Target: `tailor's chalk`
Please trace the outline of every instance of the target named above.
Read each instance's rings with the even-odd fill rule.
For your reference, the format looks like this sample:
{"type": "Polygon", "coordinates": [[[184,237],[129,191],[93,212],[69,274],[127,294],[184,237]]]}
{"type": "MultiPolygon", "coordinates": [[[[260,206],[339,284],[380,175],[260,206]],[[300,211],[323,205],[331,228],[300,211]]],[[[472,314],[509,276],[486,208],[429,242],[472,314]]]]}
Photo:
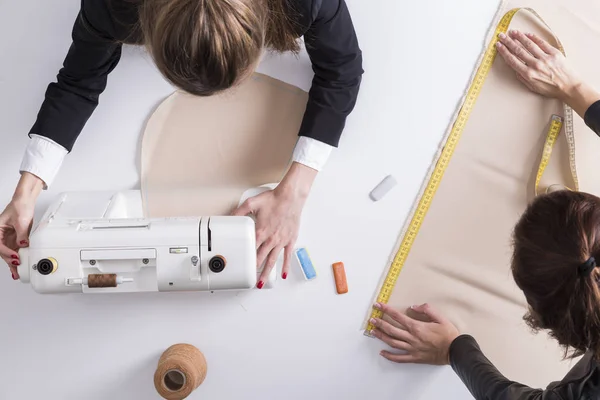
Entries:
{"type": "Polygon", "coordinates": [[[372,190],[370,194],[370,198],[374,201],[379,201],[398,183],[392,175],[388,175],[372,190]]]}
{"type": "Polygon", "coordinates": [[[317,274],[309,255],[307,250],[304,248],[300,248],[295,251],[296,257],[306,280],[311,280],[316,278],[317,274]]]}
{"type": "Polygon", "coordinates": [[[341,262],[337,262],[332,265],[333,272],[336,286],[337,294],[343,294],[348,293],[348,286],[345,271],[344,264],[341,262]]]}

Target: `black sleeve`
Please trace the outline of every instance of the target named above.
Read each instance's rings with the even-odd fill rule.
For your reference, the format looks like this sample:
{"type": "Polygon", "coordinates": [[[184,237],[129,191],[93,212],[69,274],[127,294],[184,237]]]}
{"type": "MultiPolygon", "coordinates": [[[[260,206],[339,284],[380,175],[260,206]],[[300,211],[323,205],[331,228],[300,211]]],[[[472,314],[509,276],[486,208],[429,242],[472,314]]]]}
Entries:
{"type": "Polygon", "coordinates": [[[118,43],[103,30],[98,30],[90,20],[111,21],[104,2],[92,1],[87,3],[94,5],[86,8],[84,0],[79,14],[75,22],[72,32],[72,44],[57,77],[57,81],[49,85],[46,91],[44,101],[38,114],[37,119],[29,134],[37,134],[48,138],[61,145],[70,152],[77,138],[98,104],[100,94],[105,90],[108,75],[116,66],[120,59],[122,45],[118,43]],[[91,16],[92,11],[97,14],[91,16]]]}
{"type": "Polygon", "coordinates": [[[362,65],[362,55],[348,8],[344,0],[314,0],[313,5],[313,14],[316,18],[304,36],[307,52],[311,60],[315,75],[309,93],[309,99],[300,131],[300,136],[307,136],[328,144],[337,147],[348,115],[352,112],[356,102],[363,72],[362,65]]]}
{"type": "Polygon", "coordinates": [[[562,397],[553,390],[534,389],[516,382],[507,380],[483,354],[474,338],[468,335],[463,335],[455,339],[450,348],[450,362],[453,369],[467,387],[476,400],[557,400],[568,399],[572,397],[562,397]]]}
{"type": "Polygon", "coordinates": [[[600,136],[600,100],[592,104],[586,111],[584,116],[584,120],[587,126],[595,132],[596,134],[600,136]]]}

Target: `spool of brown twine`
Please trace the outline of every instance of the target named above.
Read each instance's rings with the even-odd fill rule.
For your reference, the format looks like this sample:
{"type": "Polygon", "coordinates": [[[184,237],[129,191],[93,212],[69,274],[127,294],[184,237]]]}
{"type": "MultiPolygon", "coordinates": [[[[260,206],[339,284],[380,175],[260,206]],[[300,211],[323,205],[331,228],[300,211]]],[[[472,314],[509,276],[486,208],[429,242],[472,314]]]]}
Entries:
{"type": "Polygon", "coordinates": [[[88,288],[100,288],[117,287],[117,274],[88,274],[88,288]]]}
{"type": "Polygon", "coordinates": [[[181,400],[186,398],[204,381],[207,371],[207,364],[204,355],[194,346],[187,344],[175,344],[167,349],[162,355],[159,360],[157,369],[154,376],[154,383],[157,391],[164,399],[171,400],[181,400]]]}

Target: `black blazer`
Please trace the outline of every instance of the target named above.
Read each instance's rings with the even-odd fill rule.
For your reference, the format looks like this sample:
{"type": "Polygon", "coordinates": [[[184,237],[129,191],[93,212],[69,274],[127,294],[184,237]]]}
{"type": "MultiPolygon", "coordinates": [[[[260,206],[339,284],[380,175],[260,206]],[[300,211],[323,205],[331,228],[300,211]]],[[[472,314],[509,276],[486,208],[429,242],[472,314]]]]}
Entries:
{"type": "MultiPolygon", "coordinates": [[[[510,380],[500,373],[492,363],[483,354],[474,338],[468,335],[463,335],[455,339],[450,348],[450,362],[452,367],[476,400],[590,400],[600,398],[600,367],[590,352],[586,353],[562,380],[550,383],[545,390],[532,388],[510,380]]],[[[522,356],[515,353],[514,357],[522,356]]],[[[545,368],[541,364],[538,368],[545,368]]]]}
{"type": "MultiPolygon", "coordinates": [[[[71,151],[78,136],[98,104],[99,95],[105,90],[108,75],[118,64],[121,54],[122,42],[131,38],[131,28],[138,19],[135,7],[121,0],[82,0],[80,12],[75,22],[72,34],[73,41],[56,81],[48,86],[43,103],[30,133],[47,137],[71,151]]],[[[337,147],[347,117],[355,106],[362,75],[362,55],[348,9],[344,0],[292,0],[298,14],[299,35],[304,37],[315,75],[309,93],[309,98],[299,135],[306,136],[337,147]]]]}
{"type": "MultiPolygon", "coordinates": [[[[549,384],[545,390],[532,388],[510,380],[500,373],[496,368],[486,357],[473,337],[469,335],[461,335],[451,344],[449,352],[451,366],[467,387],[476,400],[583,400],[600,399],[600,365],[591,352],[586,353],[562,380],[549,384]]],[[[584,122],[600,137],[600,100],[592,104],[586,111],[584,115],[584,122]]],[[[522,357],[518,353],[513,357],[522,357]]],[[[541,364],[539,368],[545,368],[541,364]]]]}

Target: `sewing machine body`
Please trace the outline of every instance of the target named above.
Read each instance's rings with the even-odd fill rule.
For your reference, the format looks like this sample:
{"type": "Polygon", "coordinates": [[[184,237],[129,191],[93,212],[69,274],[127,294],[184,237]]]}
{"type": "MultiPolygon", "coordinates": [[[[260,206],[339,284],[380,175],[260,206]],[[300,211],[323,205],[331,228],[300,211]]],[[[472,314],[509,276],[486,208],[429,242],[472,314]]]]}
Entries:
{"type": "MultiPolygon", "coordinates": [[[[248,217],[219,216],[184,218],[143,218],[141,196],[139,190],[115,193],[93,192],[69,192],[61,194],[49,208],[31,234],[29,247],[20,251],[21,263],[19,267],[20,281],[31,284],[37,293],[84,293],[240,290],[255,288],[257,278],[255,230],[254,221],[248,217]],[[114,282],[110,287],[98,287],[93,283],[97,277],[114,282]]],[[[276,267],[269,278],[270,288],[276,278],[276,267]]]]}

